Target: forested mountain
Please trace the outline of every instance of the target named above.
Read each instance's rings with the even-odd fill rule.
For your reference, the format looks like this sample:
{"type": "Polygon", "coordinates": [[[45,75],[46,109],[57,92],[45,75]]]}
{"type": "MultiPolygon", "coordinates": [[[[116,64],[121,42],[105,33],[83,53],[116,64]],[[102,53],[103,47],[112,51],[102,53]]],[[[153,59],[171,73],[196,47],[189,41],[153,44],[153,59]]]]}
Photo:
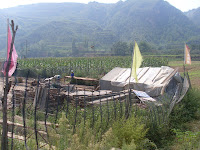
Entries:
{"type": "Polygon", "coordinates": [[[184,42],[197,42],[200,37],[200,29],[194,24],[179,10],[172,6],[167,2],[163,0],[127,0],[112,4],[105,4],[93,2],[87,4],[75,3],[48,3],[27,5],[4,9],[0,9],[0,23],[1,27],[0,34],[0,50],[5,52],[6,42],[6,18],[8,17],[14,20],[19,27],[16,37],[15,45],[21,55],[23,55],[26,47],[28,50],[28,57],[62,56],[72,56],[79,53],[79,55],[90,52],[95,53],[101,51],[108,52],[116,41],[124,41],[129,43],[134,41],[141,42],[146,41],[158,49],[181,49],[184,42]]]}
{"type": "Polygon", "coordinates": [[[196,25],[200,27],[200,6],[199,8],[191,10],[187,12],[185,12],[186,16],[193,21],[196,25]]]}
{"type": "Polygon", "coordinates": [[[114,10],[118,10],[109,16],[111,18],[108,24],[108,28],[113,28],[114,32],[118,34],[122,39],[131,40],[135,40],[139,41],[144,40],[150,42],[156,43],[157,44],[162,43],[187,41],[188,37],[195,35],[197,30],[195,26],[189,22],[188,23],[188,18],[184,16],[182,12],[172,6],[167,2],[160,0],[130,0],[124,3],[122,2],[117,4],[114,10]]]}

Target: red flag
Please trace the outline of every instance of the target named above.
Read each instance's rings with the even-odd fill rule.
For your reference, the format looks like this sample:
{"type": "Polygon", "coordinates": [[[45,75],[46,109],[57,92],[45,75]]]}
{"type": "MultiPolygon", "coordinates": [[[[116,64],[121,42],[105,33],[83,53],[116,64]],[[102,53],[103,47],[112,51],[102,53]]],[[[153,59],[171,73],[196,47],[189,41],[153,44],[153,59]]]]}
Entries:
{"type": "MultiPolygon", "coordinates": [[[[17,64],[17,60],[18,56],[14,45],[13,44],[13,49],[11,57],[11,61],[8,73],[8,76],[12,76],[12,75],[14,72],[16,68],[17,64]]],[[[7,61],[4,63],[4,67],[2,73],[3,71],[4,76],[6,76],[6,68],[9,60],[10,48],[11,48],[12,36],[9,26],[8,27],[8,41],[7,45],[8,43],[7,49],[8,47],[7,52],[7,61]]]]}
{"type": "Polygon", "coordinates": [[[185,44],[185,54],[184,59],[185,57],[184,64],[190,64],[191,66],[191,60],[190,51],[190,47],[189,49],[188,45],[185,44]]]}

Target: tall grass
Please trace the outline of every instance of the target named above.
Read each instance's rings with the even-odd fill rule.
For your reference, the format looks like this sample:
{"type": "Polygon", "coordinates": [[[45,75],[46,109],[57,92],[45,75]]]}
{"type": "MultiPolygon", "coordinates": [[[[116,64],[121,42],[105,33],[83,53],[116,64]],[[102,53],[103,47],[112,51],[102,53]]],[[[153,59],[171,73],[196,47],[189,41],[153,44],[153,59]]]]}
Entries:
{"type": "MultiPolygon", "coordinates": [[[[52,126],[48,127],[49,141],[48,146],[42,148],[44,149],[48,149],[48,147],[55,147],[58,149],[87,149],[110,149],[113,147],[123,149],[155,149],[159,148],[168,149],[172,148],[176,149],[181,148],[199,148],[198,142],[195,140],[199,140],[199,132],[189,131],[184,125],[185,123],[197,118],[199,114],[199,103],[200,95],[198,90],[192,89],[187,94],[183,100],[175,106],[168,119],[166,119],[163,123],[162,118],[159,122],[159,116],[162,117],[161,108],[155,108],[159,106],[154,106],[152,109],[146,108],[141,108],[137,106],[132,106],[128,120],[125,115],[124,117],[126,106],[124,102],[122,106],[123,115],[121,115],[121,105],[117,100],[115,106],[113,102],[109,103],[109,121],[108,118],[107,105],[102,105],[101,110],[99,106],[94,108],[94,118],[95,122],[93,122],[93,109],[88,107],[85,109],[77,107],[77,113],[76,126],[75,123],[76,108],[70,104],[68,115],[66,119],[66,108],[62,110],[58,113],[57,123],[59,124],[59,127],[52,126]],[[87,114],[84,122],[84,111],[87,114]],[[101,120],[101,112],[103,117],[101,120]],[[74,131],[74,124],[76,129],[74,131]],[[153,112],[153,108],[155,112],[153,112]]],[[[15,149],[25,149],[23,141],[14,140],[14,145],[15,149]]],[[[28,146],[31,150],[36,148],[36,143],[34,137],[28,139],[28,146]]],[[[27,118],[29,126],[34,123],[32,115],[33,115],[31,108],[28,112],[27,118]]],[[[44,114],[38,110],[37,115],[38,122],[40,120],[44,120],[44,114]]],[[[55,115],[50,115],[47,121],[54,123],[55,121],[55,115]]],[[[44,141],[42,138],[39,138],[39,145],[42,146],[44,141]]],[[[44,130],[44,127],[38,125],[39,128],[44,130]]]]}

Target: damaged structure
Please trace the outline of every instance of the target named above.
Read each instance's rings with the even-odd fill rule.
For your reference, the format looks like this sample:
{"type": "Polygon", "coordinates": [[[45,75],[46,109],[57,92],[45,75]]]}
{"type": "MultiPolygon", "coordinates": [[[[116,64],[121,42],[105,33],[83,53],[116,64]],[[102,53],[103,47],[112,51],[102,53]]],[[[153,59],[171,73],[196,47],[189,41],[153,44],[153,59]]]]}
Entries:
{"type": "Polygon", "coordinates": [[[139,91],[141,91],[154,98],[157,98],[165,94],[177,100],[175,101],[180,101],[186,93],[189,87],[188,79],[186,77],[182,78],[179,73],[178,69],[174,69],[170,67],[166,66],[161,66],[163,67],[149,67],[139,68],[137,71],[138,82],[136,82],[134,78],[130,76],[131,72],[131,68],[121,68],[117,67],[113,69],[100,79],[100,86],[101,90],[110,90],[116,92],[122,91],[130,88],[139,91]]]}
{"type": "MultiPolygon", "coordinates": [[[[58,82],[59,86],[52,81],[48,80],[41,81],[38,87],[35,80],[31,81],[29,86],[29,82],[27,90],[25,90],[24,83],[19,84],[15,87],[16,105],[20,106],[24,97],[24,92],[27,91],[27,97],[33,104],[35,107],[36,102],[41,110],[45,110],[46,105],[48,100],[49,109],[53,111],[59,106],[57,105],[62,105],[67,102],[69,102],[76,106],[77,102],[79,106],[83,107],[86,105],[97,105],[107,103],[107,101],[118,100],[124,100],[131,97],[134,99],[134,102],[147,102],[145,101],[158,102],[163,97],[167,97],[171,104],[173,105],[181,100],[184,96],[189,88],[189,84],[187,76],[181,77],[177,69],[166,66],[160,67],[149,67],[139,68],[137,71],[138,82],[136,82],[134,78],[130,76],[131,72],[131,68],[121,68],[117,67],[113,69],[104,76],[99,80],[99,85],[100,89],[96,90],[95,86],[77,85],[64,82],[62,83],[58,82]]],[[[88,78],[81,78],[81,81],[85,79],[88,83],[88,78]]],[[[91,81],[93,84],[94,80],[91,81]]]]}

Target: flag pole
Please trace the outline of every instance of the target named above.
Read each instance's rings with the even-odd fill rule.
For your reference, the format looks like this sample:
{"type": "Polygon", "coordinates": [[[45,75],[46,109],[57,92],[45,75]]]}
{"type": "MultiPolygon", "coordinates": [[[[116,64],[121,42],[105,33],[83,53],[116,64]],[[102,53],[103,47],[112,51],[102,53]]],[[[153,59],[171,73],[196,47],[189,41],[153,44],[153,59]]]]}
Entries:
{"type": "Polygon", "coordinates": [[[185,64],[186,60],[186,43],[184,41],[184,61],[183,65],[184,73],[184,78],[186,74],[185,75],[186,72],[186,67],[185,66],[186,62],[185,64]]]}
{"type": "Polygon", "coordinates": [[[132,71],[133,61],[134,49],[134,45],[133,47],[132,56],[131,69],[129,78],[128,89],[130,89],[130,82],[132,71]]]}
{"type": "Polygon", "coordinates": [[[127,112],[126,113],[128,114],[125,114],[126,116],[127,119],[129,116],[129,114],[130,108],[129,108],[131,104],[130,100],[131,102],[131,96],[130,83],[132,71],[133,62],[134,50],[134,44],[133,47],[132,56],[131,67],[129,79],[128,85],[129,99],[127,107],[127,112]]]}
{"type": "Polygon", "coordinates": [[[14,22],[15,21],[11,20],[12,33],[13,33],[12,37],[10,50],[9,54],[9,58],[7,58],[7,62],[8,60],[6,67],[6,81],[4,89],[4,95],[2,99],[3,115],[2,132],[1,149],[2,150],[7,150],[8,148],[8,139],[7,132],[8,134],[7,118],[7,100],[9,91],[11,86],[11,82],[8,81],[8,74],[11,62],[11,56],[13,51],[15,36],[16,32],[18,28],[18,27],[17,25],[15,30],[14,27],[14,22]]]}
{"type": "Polygon", "coordinates": [[[7,18],[7,53],[6,58],[9,59],[7,58],[9,54],[8,53],[8,36],[9,24],[9,18],[7,18]]]}
{"type": "MultiPolygon", "coordinates": [[[[3,85],[4,91],[4,95],[2,99],[3,120],[2,127],[2,133],[1,146],[1,150],[5,150],[3,149],[7,150],[8,148],[8,139],[7,132],[8,134],[7,118],[7,99],[9,86],[8,79],[8,74],[6,71],[6,76],[4,75],[6,78],[6,82],[4,86],[3,85]]],[[[7,19],[7,50],[6,61],[8,61],[8,57],[7,59],[8,53],[8,35],[9,23],[9,19],[7,19]]],[[[9,66],[6,65],[6,68],[3,69],[7,70],[7,67],[9,66]]],[[[3,64],[8,64],[8,62],[6,62],[3,64]]],[[[4,66],[5,68],[5,65],[4,66]]]]}
{"type": "Polygon", "coordinates": [[[136,42],[135,41],[134,51],[132,59],[133,59],[132,61],[131,70],[130,74],[128,87],[129,91],[130,91],[129,93],[129,100],[130,98],[130,92],[131,92],[130,89],[130,82],[132,74],[133,74],[134,77],[136,82],[138,82],[137,75],[137,70],[141,65],[143,60],[142,57],[141,53],[138,46],[136,42]]]}
{"type": "Polygon", "coordinates": [[[185,56],[185,47],[186,43],[184,41],[184,63],[183,63],[185,66],[185,59],[186,61],[185,56]]]}

